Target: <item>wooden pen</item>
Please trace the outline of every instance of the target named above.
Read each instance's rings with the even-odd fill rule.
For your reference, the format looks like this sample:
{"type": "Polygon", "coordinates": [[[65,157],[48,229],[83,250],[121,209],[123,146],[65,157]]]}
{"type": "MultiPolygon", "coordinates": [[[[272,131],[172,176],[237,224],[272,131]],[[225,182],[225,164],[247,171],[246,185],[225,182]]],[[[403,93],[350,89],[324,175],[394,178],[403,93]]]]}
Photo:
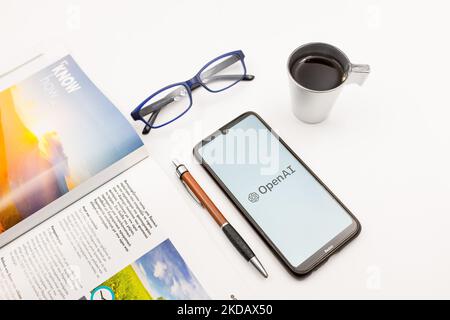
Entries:
{"type": "Polygon", "coordinates": [[[187,190],[194,199],[206,209],[223,231],[229,240],[242,256],[256,268],[263,276],[267,278],[268,274],[265,269],[252,250],[244,240],[234,228],[226,219],[220,211],[189,172],[185,165],[180,163],[176,160],[172,160],[173,163],[176,168],[176,173],[187,190]]]}

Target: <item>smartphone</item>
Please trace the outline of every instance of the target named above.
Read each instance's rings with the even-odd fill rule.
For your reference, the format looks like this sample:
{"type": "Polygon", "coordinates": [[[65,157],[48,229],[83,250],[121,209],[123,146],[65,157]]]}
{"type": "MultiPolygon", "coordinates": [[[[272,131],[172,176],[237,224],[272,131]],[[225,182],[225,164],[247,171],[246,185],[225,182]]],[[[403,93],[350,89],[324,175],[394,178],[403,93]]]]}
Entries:
{"type": "Polygon", "coordinates": [[[315,269],[360,233],[361,227],[357,219],[312,171],[267,124],[260,116],[253,112],[247,112],[233,120],[196,145],[193,154],[278,257],[294,275],[303,276],[315,269]]]}

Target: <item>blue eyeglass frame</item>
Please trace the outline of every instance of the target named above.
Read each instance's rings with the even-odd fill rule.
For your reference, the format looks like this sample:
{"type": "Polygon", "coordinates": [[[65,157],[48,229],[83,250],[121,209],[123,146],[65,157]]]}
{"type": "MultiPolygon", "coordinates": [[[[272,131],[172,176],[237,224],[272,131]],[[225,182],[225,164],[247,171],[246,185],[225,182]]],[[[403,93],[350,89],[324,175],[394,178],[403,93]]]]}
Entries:
{"type": "MultiPolygon", "coordinates": [[[[173,122],[183,116],[192,106],[192,91],[201,86],[211,93],[217,93],[228,89],[247,77],[247,69],[244,60],[245,56],[242,50],[236,50],[221,55],[210,61],[199,70],[196,75],[187,81],[175,83],[167,86],[155,92],[140,103],[131,113],[131,117],[136,121],[142,121],[148,127],[154,129],[163,127],[173,122]],[[153,98],[162,92],[178,86],[183,86],[187,91],[189,98],[189,105],[184,112],[173,119],[159,125],[150,125],[140,114],[141,109],[153,98]],[[237,56],[242,64],[244,71],[243,75],[234,82],[226,87],[219,90],[213,90],[210,88],[201,80],[200,75],[212,64],[229,56],[237,56]]],[[[246,80],[253,80],[253,75],[246,80]]],[[[144,134],[148,133],[148,131],[144,130],[144,134]]]]}

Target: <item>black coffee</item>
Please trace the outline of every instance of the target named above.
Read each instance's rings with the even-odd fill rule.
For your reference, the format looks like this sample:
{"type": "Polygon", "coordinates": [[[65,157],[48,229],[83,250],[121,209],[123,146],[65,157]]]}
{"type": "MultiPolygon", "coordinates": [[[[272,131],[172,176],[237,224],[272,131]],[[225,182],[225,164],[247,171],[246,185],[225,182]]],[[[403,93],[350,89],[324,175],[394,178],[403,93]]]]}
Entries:
{"type": "Polygon", "coordinates": [[[308,57],[302,58],[294,62],[291,68],[291,73],[294,79],[301,85],[306,88],[318,91],[323,91],[335,88],[341,84],[345,79],[345,73],[340,63],[334,59],[321,56],[310,56],[308,57]]]}

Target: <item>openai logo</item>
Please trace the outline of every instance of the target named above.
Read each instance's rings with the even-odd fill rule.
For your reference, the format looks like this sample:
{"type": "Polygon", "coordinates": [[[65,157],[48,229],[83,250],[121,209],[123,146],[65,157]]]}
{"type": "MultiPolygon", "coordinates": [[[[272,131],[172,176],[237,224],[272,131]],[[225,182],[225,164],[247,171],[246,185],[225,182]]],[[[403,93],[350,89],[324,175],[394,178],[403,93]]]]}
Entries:
{"type": "Polygon", "coordinates": [[[248,199],[250,202],[254,203],[258,201],[259,199],[259,195],[255,192],[253,192],[249,194],[248,199]]]}
{"type": "Polygon", "coordinates": [[[248,197],[248,200],[253,203],[259,201],[260,197],[265,195],[265,194],[273,192],[281,184],[288,178],[297,171],[293,169],[291,165],[288,165],[285,169],[280,172],[281,173],[276,176],[271,178],[271,180],[265,184],[259,186],[257,190],[259,192],[251,192],[248,197]]]}

